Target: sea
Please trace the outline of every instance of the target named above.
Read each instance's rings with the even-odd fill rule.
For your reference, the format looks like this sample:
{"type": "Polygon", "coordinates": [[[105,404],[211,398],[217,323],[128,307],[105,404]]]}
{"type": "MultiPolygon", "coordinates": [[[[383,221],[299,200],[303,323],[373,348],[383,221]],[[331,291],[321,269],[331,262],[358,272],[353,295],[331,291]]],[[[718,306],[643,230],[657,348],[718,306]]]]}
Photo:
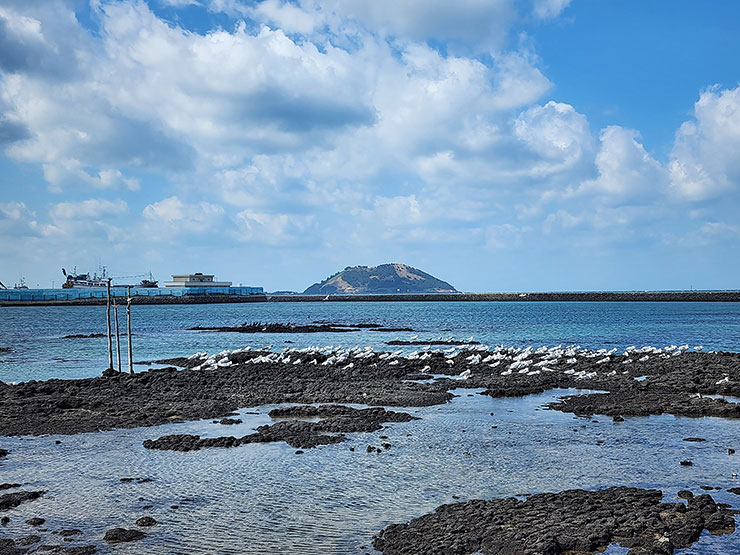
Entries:
{"type": "MultiPolygon", "coordinates": [[[[674,500],[678,490],[714,486],[714,500],[740,506],[740,497],[726,490],[739,485],[740,455],[728,455],[728,447],[740,451],[740,422],[716,418],[684,418],[667,415],[633,418],[615,424],[609,417],[579,418],[544,408],[560,396],[588,391],[556,390],[520,398],[493,399],[474,390],[456,389],[454,399],[445,405],[404,409],[421,419],[408,423],[391,423],[380,434],[350,434],[347,442],[307,450],[298,456],[287,444],[257,444],[187,453],[147,451],[141,442],[174,433],[241,436],[272,420],[267,413],[276,405],[241,408],[242,424],[226,428],[208,420],[71,436],[1,437],[0,447],[12,451],[0,464],[0,482],[22,483],[25,489],[46,489],[46,496],[10,511],[11,521],[0,533],[14,538],[32,533],[25,519],[42,515],[50,531],[74,528],[84,531],[66,546],[95,544],[102,553],[301,553],[374,553],[371,540],[382,528],[425,514],[446,503],[585,488],[621,485],[662,489],[666,500],[674,500]],[[134,526],[136,519],[147,514],[158,521],[138,543],[109,546],[101,540],[106,529],[134,526]],[[366,453],[367,445],[379,446],[382,440],[393,446],[383,453],[366,453]],[[147,478],[152,481],[121,483],[123,477],[147,478]],[[684,441],[689,436],[707,439],[699,444],[684,441]],[[695,461],[692,467],[678,465],[685,458],[695,461]]],[[[591,349],[676,345],[703,346],[705,351],[740,351],[740,303],[442,302],[285,302],[240,304],[133,306],[132,315],[134,361],[144,361],[248,347],[280,351],[287,348],[372,346],[375,350],[400,350],[384,344],[391,339],[472,339],[485,345],[532,346],[580,345],[591,349]],[[189,331],[192,326],[228,326],[246,323],[368,323],[411,328],[415,331],[384,333],[365,329],[357,332],[318,334],[244,334],[189,331]]],[[[106,338],[64,339],[67,335],[105,333],[105,307],[66,307],[0,307],[0,346],[12,349],[0,354],[0,381],[10,382],[98,376],[107,365],[106,338]]],[[[740,533],[715,537],[705,532],[695,545],[676,553],[713,554],[740,553],[740,533]]],[[[628,550],[611,545],[607,554],[624,554],[628,550]]],[[[62,543],[48,533],[41,542],[62,543]]],[[[126,343],[121,346],[126,370],[126,343]]],[[[118,314],[124,330],[125,312],[118,314]]]]}

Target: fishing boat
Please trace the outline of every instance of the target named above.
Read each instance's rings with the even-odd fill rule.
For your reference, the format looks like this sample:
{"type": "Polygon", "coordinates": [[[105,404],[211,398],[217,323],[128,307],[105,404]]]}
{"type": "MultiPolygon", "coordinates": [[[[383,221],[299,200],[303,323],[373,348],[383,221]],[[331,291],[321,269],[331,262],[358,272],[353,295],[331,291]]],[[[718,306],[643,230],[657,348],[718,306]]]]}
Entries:
{"type": "Polygon", "coordinates": [[[106,267],[101,265],[100,269],[101,275],[96,272],[91,275],[90,273],[78,274],[75,266],[74,270],[70,273],[68,273],[65,268],[62,268],[62,274],[66,277],[66,281],[62,284],[62,288],[66,289],[79,288],[103,288],[107,286],[108,278],[106,267]]]}
{"type": "Polygon", "coordinates": [[[14,285],[13,289],[18,290],[25,290],[29,289],[27,285],[26,286],[25,278],[21,277],[19,283],[14,284],[14,285]]]}
{"type": "Polygon", "coordinates": [[[114,278],[108,275],[106,266],[100,266],[99,271],[92,274],[88,273],[80,274],[75,267],[73,271],[68,273],[63,267],[62,272],[66,279],[61,288],[68,289],[94,289],[107,287],[108,280],[136,278],[142,277],[141,281],[137,284],[110,284],[115,288],[123,288],[127,287],[138,288],[158,288],[158,281],[153,279],[152,273],[130,276],[118,277],[114,278]]]}

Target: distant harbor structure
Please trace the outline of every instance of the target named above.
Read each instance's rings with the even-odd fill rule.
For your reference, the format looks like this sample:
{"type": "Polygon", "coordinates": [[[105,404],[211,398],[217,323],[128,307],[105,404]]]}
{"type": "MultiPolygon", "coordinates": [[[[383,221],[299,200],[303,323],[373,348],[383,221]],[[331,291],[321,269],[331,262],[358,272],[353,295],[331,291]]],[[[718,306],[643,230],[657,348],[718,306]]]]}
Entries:
{"type": "MultiPolygon", "coordinates": [[[[146,302],[147,304],[189,302],[241,302],[249,300],[266,300],[263,287],[232,286],[232,281],[215,281],[215,275],[197,272],[192,274],[172,274],[172,280],[164,283],[165,287],[157,287],[157,281],[150,276],[137,286],[111,285],[111,297],[127,298],[129,290],[134,303],[138,304],[146,302]]],[[[61,289],[33,289],[22,291],[5,289],[0,291],[0,304],[9,304],[73,302],[98,299],[102,301],[107,298],[107,289],[109,277],[104,273],[105,279],[101,287],[98,283],[104,280],[98,275],[79,274],[75,272],[69,274],[65,273],[68,279],[61,289]]]]}
{"type": "Polygon", "coordinates": [[[211,274],[205,274],[199,272],[192,274],[172,274],[172,281],[166,282],[164,283],[165,287],[223,287],[228,288],[232,286],[232,282],[222,282],[214,281],[215,275],[211,274]]]}

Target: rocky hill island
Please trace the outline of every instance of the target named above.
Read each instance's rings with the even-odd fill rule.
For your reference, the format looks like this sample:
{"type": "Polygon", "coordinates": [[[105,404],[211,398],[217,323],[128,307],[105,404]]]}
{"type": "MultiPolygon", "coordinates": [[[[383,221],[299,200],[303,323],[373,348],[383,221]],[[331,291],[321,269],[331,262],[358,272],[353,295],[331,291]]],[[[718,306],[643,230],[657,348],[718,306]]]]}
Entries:
{"type": "Polygon", "coordinates": [[[357,294],[444,293],[454,293],[458,292],[452,285],[418,269],[399,263],[377,265],[376,267],[360,266],[348,267],[319,283],[313,284],[304,291],[303,295],[357,294]]]}

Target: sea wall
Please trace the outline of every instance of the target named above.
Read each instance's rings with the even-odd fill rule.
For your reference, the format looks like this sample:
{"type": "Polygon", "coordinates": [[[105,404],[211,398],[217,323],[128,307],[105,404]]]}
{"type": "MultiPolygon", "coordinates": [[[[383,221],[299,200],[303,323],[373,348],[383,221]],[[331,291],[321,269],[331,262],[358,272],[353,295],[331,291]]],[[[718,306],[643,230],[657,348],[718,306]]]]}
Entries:
{"type": "Polygon", "coordinates": [[[268,296],[269,302],[309,302],[324,301],[329,302],[384,301],[465,301],[512,302],[554,301],[571,302],[579,301],[602,302],[627,302],[631,301],[648,302],[740,302],[740,291],[677,291],[655,292],[645,291],[643,292],[572,292],[482,293],[430,294],[361,295],[333,295],[329,296],[301,295],[268,296]]]}
{"type": "MultiPolygon", "coordinates": [[[[240,295],[219,294],[174,296],[132,296],[132,304],[202,304],[264,302],[437,302],[445,301],[470,302],[642,302],[740,302],[740,291],[682,291],[652,292],[552,292],[530,293],[478,293],[432,294],[358,295],[282,295],[272,296],[264,294],[240,295]]],[[[83,299],[53,300],[0,300],[0,306],[58,306],[81,305],[105,305],[105,298],[87,298],[83,299]]]]}

